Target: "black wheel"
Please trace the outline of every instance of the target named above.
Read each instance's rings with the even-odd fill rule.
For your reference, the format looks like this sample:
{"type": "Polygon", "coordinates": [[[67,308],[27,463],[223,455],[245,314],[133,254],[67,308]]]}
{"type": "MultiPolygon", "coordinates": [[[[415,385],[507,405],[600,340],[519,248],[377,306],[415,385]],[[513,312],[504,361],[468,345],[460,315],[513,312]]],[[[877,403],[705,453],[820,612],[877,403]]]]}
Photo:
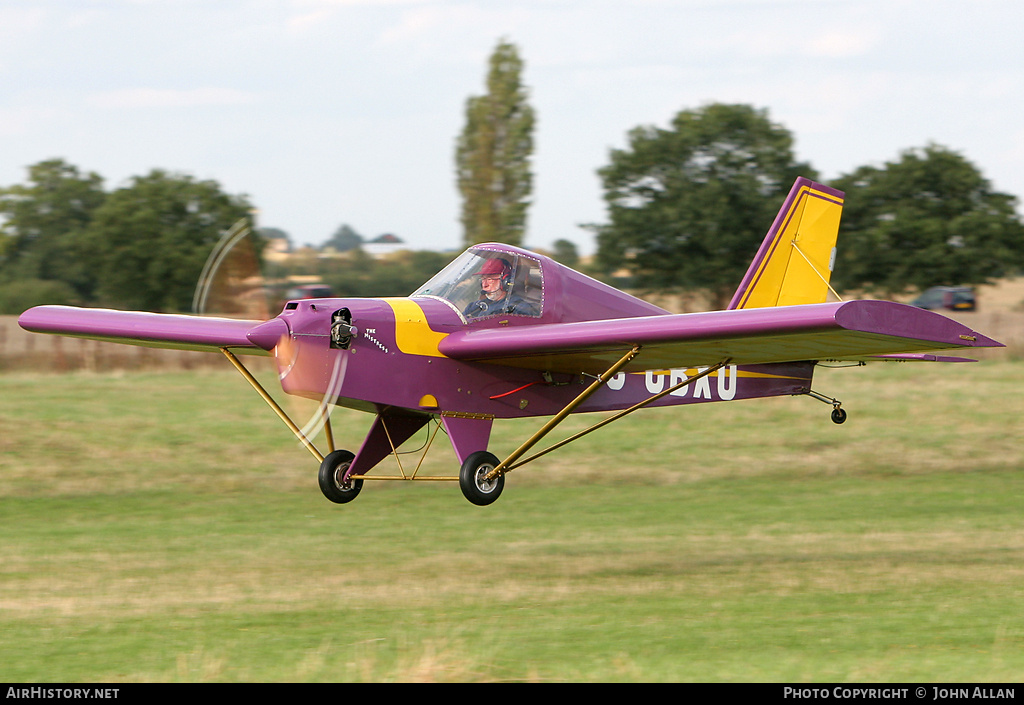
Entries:
{"type": "Polygon", "coordinates": [[[847,417],[847,412],[841,408],[835,408],[831,414],[831,418],[834,424],[842,424],[846,421],[847,417]]]}
{"type": "Polygon", "coordinates": [[[498,459],[491,453],[484,451],[478,451],[470,455],[461,466],[459,480],[460,487],[465,497],[472,503],[479,506],[488,505],[498,499],[503,489],[504,483],[504,474],[487,481],[486,477],[499,463],[498,459]]]}
{"type": "Polygon", "coordinates": [[[318,476],[320,489],[326,498],[333,502],[341,504],[349,502],[356,498],[362,488],[363,480],[358,480],[343,482],[344,476],[354,458],[354,454],[346,450],[336,450],[325,457],[320,467],[318,476]]]}

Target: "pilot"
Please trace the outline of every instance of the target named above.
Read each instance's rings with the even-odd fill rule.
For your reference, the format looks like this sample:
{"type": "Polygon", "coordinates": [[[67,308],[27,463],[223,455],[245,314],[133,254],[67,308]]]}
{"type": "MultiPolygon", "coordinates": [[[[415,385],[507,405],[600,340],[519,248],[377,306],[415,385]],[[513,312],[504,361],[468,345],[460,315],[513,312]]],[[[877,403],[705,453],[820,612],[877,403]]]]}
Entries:
{"type": "Polygon", "coordinates": [[[535,307],[517,294],[511,292],[513,283],[512,266],[502,258],[487,259],[479,273],[481,292],[481,298],[467,306],[464,312],[465,316],[471,318],[507,313],[536,316],[538,313],[535,307]]]}

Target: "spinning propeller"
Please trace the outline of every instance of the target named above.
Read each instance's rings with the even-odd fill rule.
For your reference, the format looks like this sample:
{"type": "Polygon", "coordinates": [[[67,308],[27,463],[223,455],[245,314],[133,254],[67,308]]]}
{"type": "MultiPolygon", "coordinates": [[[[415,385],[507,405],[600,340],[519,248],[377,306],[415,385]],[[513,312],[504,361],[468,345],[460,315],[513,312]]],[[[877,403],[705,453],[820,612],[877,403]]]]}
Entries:
{"type": "MultiPolygon", "coordinates": [[[[209,255],[198,280],[193,298],[192,310],[193,314],[268,321],[264,326],[268,330],[278,329],[270,322],[277,311],[272,311],[268,285],[257,252],[257,241],[246,218],[238,221],[224,233],[209,255]]],[[[298,419],[307,419],[305,423],[297,426],[299,433],[308,440],[314,438],[328,426],[328,445],[334,447],[329,431],[329,418],[334,405],[330,403],[331,391],[338,386],[341,371],[336,369],[324,397],[310,410],[310,401],[288,394],[289,416],[298,419]]],[[[285,325],[281,325],[276,344],[264,346],[273,350],[279,373],[286,374],[297,352],[285,325]]]]}

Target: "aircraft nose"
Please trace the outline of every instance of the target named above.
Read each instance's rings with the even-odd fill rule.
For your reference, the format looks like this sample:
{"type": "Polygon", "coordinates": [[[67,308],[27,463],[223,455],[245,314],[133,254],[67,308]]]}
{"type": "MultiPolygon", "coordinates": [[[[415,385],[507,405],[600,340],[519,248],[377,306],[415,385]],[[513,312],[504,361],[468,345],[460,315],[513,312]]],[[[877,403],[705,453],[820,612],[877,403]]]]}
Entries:
{"type": "Polygon", "coordinates": [[[273,318],[250,329],[246,334],[246,338],[256,346],[268,351],[272,351],[275,348],[282,338],[287,338],[290,334],[290,330],[286,322],[280,318],[273,318]]]}

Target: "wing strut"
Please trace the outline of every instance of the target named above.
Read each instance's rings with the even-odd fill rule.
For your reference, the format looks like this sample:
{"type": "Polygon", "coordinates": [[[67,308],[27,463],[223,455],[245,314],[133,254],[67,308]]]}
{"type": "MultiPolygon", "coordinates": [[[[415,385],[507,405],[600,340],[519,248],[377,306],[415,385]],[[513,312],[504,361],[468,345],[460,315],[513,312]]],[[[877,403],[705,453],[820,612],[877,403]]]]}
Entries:
{"type": "Polygon", "coordinates": [[[580,405],[591,396],[623,367],[635,358],[642,346],[636,345],[593,382],[581,393],[508,457],[497,465],[485,478],[489,480],[506,473],[517,460],[558,425],[580,405]]]}
{"type": "Polygon", "coordinates": [[[687,377],[682,381],[666,389],[583,430],[533,455],[506,468],[505,472],[510,471],[574,441],[664,397],[694,381],[714,373],[731,361],[727,359],[708,368],[691,377],[687,377]]]}

